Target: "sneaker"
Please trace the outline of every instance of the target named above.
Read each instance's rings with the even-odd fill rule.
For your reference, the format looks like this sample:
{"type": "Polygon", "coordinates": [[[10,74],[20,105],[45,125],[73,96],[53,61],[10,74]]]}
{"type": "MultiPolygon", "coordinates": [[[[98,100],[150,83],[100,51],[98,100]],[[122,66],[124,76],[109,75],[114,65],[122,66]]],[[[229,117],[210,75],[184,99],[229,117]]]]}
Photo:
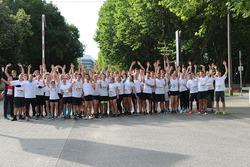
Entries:
{"type": "Polygon", "coordinates": [[[180,110],[180,113],[183,113],[183,110],[180,110]]]}
{"type": "Polygon", "coordinates": [[[72,116],[68,115],[68,119],[71,119],[71,117],[72,116]]]}
{"type": "Polygon", "coordinates": [[[65,121],[67,118],[65,115],[64,117],[65,121]]]}
{"type": "Polygon", "coordinates": [[[204,115],[208,115],[209,114],[205,111],[204,115]]]}
{"type": "Polygon", "coordinates": [[[22,115],[19,115],[19,119],[22,119],[22,115]]]}
{"type": "Polygon", "coordinates": [[[17,119],[15,115],[11,121],[17,121],[17,119]]]}
{"type": "Polygon", "coordinates": [[[215,113],[214,112],[212,108],[211,110],[211,114],[215,113]]]}
{"type": "Polygon", "coordinates": [[[177,112],[181,112],[177,109],[175,112],[176,113],[177,112]]]}
{"type": "Polygon", "coordinates": [[[40,116],[43,118],[45,118],[45,116],[43,115],[40,116]]]}
{"type": "Polygon", "coordinates": [[[167,112],[170,113],[170,109],[168,107],[167,112]]]}
{"type": "Polygon", "coordinates": [[[189,114],[192,114],[193,112],[194,111],[190,110],[189,114]]]}
{"type": "Polygon", "coordinates": [[[37,120],[37,117],[35,116],[33,116],[33,119],[37,120]]]}
{"type": "Polygon", "coordinates": [[[54,116],[53,115],[51,119],[54,120],[54,116]]]}
{"type": "Polygon", "coordinates": [[[28,114],[28,118],[31,118],[30,114],[29,116],[28,114]]]}
{"type": "Polygon", "coordinates": [[[161,110],[159,114],[164,114],[164,110],[161,110]]]}
{"type": "Polygon", "coordinates": [[[80,114],[79,113],[78,118],[82,119],[82,115],[80,114]]]}
{"type": "Polygon", "coordinates": [[[58,120],[58,117],[56,115],[55,119],[58,120]]]}
{"type": "Polygon", "coordinates": [[[214,112],[214,116],[215,115],[219,114],[219,111],[215,111],[217,112],[214,112]]]}
{"type": "Polygon", "coordinates": [[[91,116],[88,117],[89,121],[90,120],[94,118],[91,116]]]}
{"type": "Polygon", "coordinates": [[[152,115],[152,111],[150,111],[149,114],[152,115]]]}
{"type": "Polygon", "coordinates": [[[26,121],[29,121],[29,117],[27,115],[25,118],[26,121]]]}
{"type": "Polygon", "coordinates": [[[27,117],[24,115],[21,117],[24,119],[27,117]]]}
{"type": "Polygon", "coordinates": [[[201,112],[197,112],[197,114],[201,114],[201,112]]]}
{"type": "Polygon", "coordinates": [[[199,111],[197,108],[196,110],[197,114],[199,111]]]}
{"type": "Polygon", "coordinates": [[[227,112],[223,111],[223,115],[226,115],[226,113],[227,112]]]}
{"type": "Polygon", "coordinates": [[[103,118],[103,114],[100,114],[100,118],[103,118]]]}
{"type": "Polygon", "coordinates": [[[74,116],[74,120],[77,120],[76,116],[74,116]]]}
{"type": "Polygon", "coordinates": [[[146,115],[146,111],[145,112],[144,110],[143,115],[146,115]]]}
{"type": "Polygon", "coordinates": [[[187,110],[185,108],[183,112],[186,113],[187,113],[187,110]]]}
{"type": "Polygon", "coordinates": [[[8,117],[4,117],[4,119],[9,120],[9,118],[8,117]]]}
{"type": "Polygon", "coordinates": [[[84,116],[86,117],[83,119],[87,120],[88,118],[88,116],[84,116]]]}

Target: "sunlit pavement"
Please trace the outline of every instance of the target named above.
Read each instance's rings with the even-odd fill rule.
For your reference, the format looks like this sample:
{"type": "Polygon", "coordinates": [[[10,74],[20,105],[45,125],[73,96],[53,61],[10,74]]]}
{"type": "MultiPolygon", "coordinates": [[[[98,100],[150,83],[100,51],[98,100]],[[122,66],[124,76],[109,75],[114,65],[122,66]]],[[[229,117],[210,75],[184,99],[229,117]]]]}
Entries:
{"type": "Polygon", "coordinates": [[[0,130],[0,166],[80,166],[115,167],[119,166],[130,167],[181,166],[185,167],[190,166],[208,166],[228,167],[243,166],[249,166],[250,162],[250,107],[247,95],[240,97],[236,97],[226,98],[227,102],[227,115],[216,115],[180,114],[176,114],[136,116],[127,116],[115,118],[108,118],[89,120],[51,120],[45,119],[13,122],[2,119],[2,101],[0,104],[1,109],[0,130]]]}

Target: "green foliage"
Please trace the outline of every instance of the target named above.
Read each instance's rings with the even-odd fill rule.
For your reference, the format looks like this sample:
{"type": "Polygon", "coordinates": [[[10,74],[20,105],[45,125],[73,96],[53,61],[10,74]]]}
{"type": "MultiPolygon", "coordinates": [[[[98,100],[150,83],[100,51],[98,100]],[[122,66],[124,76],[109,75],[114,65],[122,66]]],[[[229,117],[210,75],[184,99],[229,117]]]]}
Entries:
{"type": "Polygon", "coordinates": [[[12,14],[12,13],[8,6],[7,6],[0,1],[0,60],[2,64],[6,64],[12,60],[17,58],[15,54],[16,52],[15,48],[24,43],[24,42],[27,38],[33,34],[31,30],[31,25],[29,21],[30,20],[30,16],[26,14],[24,10],[23,9],[19,9],[16,14],[12,14]]]}
{"type": "MultiPolygon", "coordinates": [[[[46,19],[45,34],[45,62],[49,70],[50,64],[58,64],[62,65],[65,64],[68,68],[73,61],[77,65],[77,58],[82,56],[85,48],[83,44],[79,40],[79,31],[74,25],[70,25],[66,23],[64,18],[55,6],[42,0],[35,0],[17,1],[7,0],[3,3],[11,9],[13,13],[20,17],[19,11],[22,11],[28,14],[28,19],[26,19],[31,26],[29,27],[31,32],[34,32],[29,36],[24,34],[25,38],[22,42],[17,45],[10,47],[17,51],[13,54],[19,59],[13,59],[7,62],[15,63],[20,62],[27,66],[31,63],[35,70],[37,69],[42,62],[42,36],[41,24],[42,18],[42,14],[45,14],[46,19]]],[[[22,25],[25,29],[24,23],[20,23],[22,25]]],[[[12,28],[16,31],[17,31],[17,28],[12,28]]],[[[25,32],[27,29],[21,32],[25,32]]],[[[13,43],[13,39],[11,42],[13,43]]]]}
{"type": "MultiPolygon", "coordinates": [[[[94,39],[98,42],[100,48],[99,59],[95,62],[100,65],[115,64],[119,64],[123,69],[128,69],[132,61],[139,60],[144,66],[148,60],[151,64],[159,58],[163,63],[163,52],[165,51],[167,57],[171,60],[175,60],[175,30],[181,30],[182,34],[182,63],[187,66],[187,62],[190,60],[195,64],[208,64],[213,62],[218,65],[222,64],[222,60],[227,60],[227,15],[230,11],[232,15],[232,40],[233,62],[233,69],[236,69],[238,65],[238,51],[242,50],[243,60],[250,62],[250,50],[249,46],[250,40],[250,19],[249,15],[250,9],[250,1],[242,0],[233,0],[229,1],[223,0],[207,0],[203,1],[193,0],[123,0],[107,0],[103,5],[99,13],[98,28],[94,39]]],[[[247,69],[250,73],[250,68],[247,69]]],[[[233,70],[234,74],[237,71],[233,70]]]]}

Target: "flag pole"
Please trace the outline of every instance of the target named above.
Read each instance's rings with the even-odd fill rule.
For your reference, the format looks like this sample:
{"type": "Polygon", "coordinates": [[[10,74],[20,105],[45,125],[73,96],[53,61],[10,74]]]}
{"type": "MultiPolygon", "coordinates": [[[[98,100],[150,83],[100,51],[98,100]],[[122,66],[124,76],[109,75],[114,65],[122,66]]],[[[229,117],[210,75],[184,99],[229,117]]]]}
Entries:
{"type": "Polygon", "coordinates": [[[44,75],[45,71],[45,66],[44,68],[45,62],[45,28],[44,30],[45,24],[45,16],[46,15],[42,14],[42,60],[43,72],[44,75]]]}

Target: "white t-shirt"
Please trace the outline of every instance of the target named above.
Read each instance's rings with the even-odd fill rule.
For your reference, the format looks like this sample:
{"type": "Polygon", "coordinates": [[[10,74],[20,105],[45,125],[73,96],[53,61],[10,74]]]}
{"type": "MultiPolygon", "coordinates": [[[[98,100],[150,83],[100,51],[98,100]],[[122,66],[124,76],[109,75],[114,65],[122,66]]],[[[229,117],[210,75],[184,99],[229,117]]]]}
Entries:
{"type": "MultiPolygon", "coordinates": [[[[59,81],[59,87],[60,89],[63,84],[63,82],[59,81]]],[[[59,89],[58,88],[58,93],[61,94],[61,90],[59,89]]],[[[70,84],[70,81],[69,83],[67,79],[66,83],[70,84]]]]}
{"type": "Polygon", "coordinates": [[[168,90],[173,91],[179,91],[178,86],[179,81],[178,81],[177,77],[174,81],[171,77],[170,82],[170,89],[168,90]]]}
{"type": "MultiPolygon", "coordinates": [[[[50,95],[50,90],[47,85],[45,88],[45,96],[49,97],[50,95]]],[[[51,85],[50,86],[51,88],[51,85]]]]}
{"type": "Polygon", "coordinates": [[[99,81],[101,82],[100,95],[101,96],[108,96],[108,90],[107,92],[108,83],[103,81],[99,81]]]}
{"type": "MultiPolygon", "coordinates": [[[[24,97],[25,95],[24,91],[24,87],[15,87],[14,90],[14,97],[24,97]]],[[[21,85],[24,83],[23,81],[15,80],[10,82],[11,84],[12,85],[16,85],[14,86],[21,85]]]]}
{"type": "Polygon", "coordinates": [[[78,81],[76,80],[72,87],[72,97],[81,98],[82,97],[83,85],[81,82],[82,81],[78,81]]]}
{"type": "Polygon", "coordinates": [[[124,87],[124,94],[131,94],[132,92],[132,88],[134,87],[134,83],[132,82],[125,82],[124,87]]]}
{"type": "Polygon", "coordinates": [[[135,89],[136,93],[141,93],[141,86],[140,88],[141,84],[141,83],[139,79],[138,80],[134,80],[135,89]]]}
{"type": "Polygon", "coordinates": [[[209,79],[208,77],[207,84],[208,90],[214,90],[214,86],[213,83],[214,79],[215,78],[211,77],[209,79]]]}
{"type": "Polygon", "coordinates": [[[64,93],[63,94],[63,98],[70,97],[72,96],[71,92],[69,90],[70,86],[71,85],[66,83],[64,86],[64,84],[60,87],[60,91],[61,93],[61,89],[64,93]]]}
{"type": "Polygon", "coordinates": [[[110,81],[110,78],[105,78],[105,83],[106,81],[109,85],[110,81]]]}
{"type": "Polygon", "coordinates": [[[123,93],[124,85],[122,81],[121,82],[121,83],[116,82],[118,83],[116,83],[118,88],[119,94],[119,95],[123,95],[123,93]]]}
{"type": "Polygon", "coordinates": [[[92,83],[95,84],[95,89],[93,89],[93,96],[99,96],[100,94],[100,87],[99,82],[101,81],[97,81],[97,83],[92,83]]]}
{"type": "Polygon", "coordinates": [[[223,76],[219,78],[220,77],[215,77],[215,91],[225,91],[225,80],[227,77],[226,78],[225,73],[223,76]]]}
{"type": "Polygon", "coordinates": [[[50,87],[50,98],[48,99],[53,100],[58,100],[59,98],[58,93],[58,89],[55,85],[55,87],[50,87]]]}
{"type": "Polygon", "coordinates": [[[165,83],[164,79],[156,79],[155,81],[156,83],[155,94],[164,94],[165,92],[165,86],[164,88],[165,83]]]}
{"type": "Polygon", "coordinates": [[[92,84],[90,81],[89,83],[85,82],[83,85],[84,96],[92,95],[93,91],[92,84]]]}
{"type": "Polygon", "coordinates": [[[179,82],[179,91],[182,92],[187,90],[187,88],[182,85],[186,84],[185,85],[187,84],[187,79],[183,78],[185,79],[180,79],[179,82]]]}
{"type": "Polygon", "coordinates": [[[146,85],[147,84],[152,85],[150,86],[154,86],[154,80],[152,79],[146,79],[144,85],[143,93],[147,93],[152,94],[152,88],[151,87],[146,85]]]}
{"type": "Polygon", "coordinates": [[[196,79],[192,79],[194,80],[190,80],[187,82],[187,86],[190,90],[191,95],[193,93],[198,93],[198,83],[196,79]]]}
{"type": "Polygon", "coordinates": [[[38,81],[35,81],[37,85],[36,95],[43,96],[44,94],[44,88],[43,87],[44,85],[42,80],[38,81]],[[41,87],[43,88],[38,88],[41,87]]]}
{"type": "Polygon", "coordinates": [[[198,84],[198,91],[201,92],[208,91],[207,84],[208,76],[207,76],[203,78],[198,78],[197,76],[198,84]]]}
{"type": "Polygon", "coordinates": [[[23,82],[22,87],[24,87],[25,93],[25,98],[36,98],[36,94],[37,84],[33,81],[34,82],[26,81],[28,82],[23,82]]]}
{"type": "Polygon", "coordinates": [[[117,84],[115,83],[111,84],[110,82],[109,87],[109,97],[112,97],[117,96],[116,90],[117,84]]]}

